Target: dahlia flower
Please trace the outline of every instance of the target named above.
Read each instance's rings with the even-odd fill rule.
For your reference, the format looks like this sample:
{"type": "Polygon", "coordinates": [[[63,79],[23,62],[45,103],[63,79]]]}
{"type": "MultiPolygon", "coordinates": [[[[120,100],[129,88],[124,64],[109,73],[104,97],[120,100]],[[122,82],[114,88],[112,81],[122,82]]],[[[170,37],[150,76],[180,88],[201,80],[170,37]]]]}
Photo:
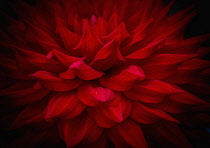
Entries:
{"type": "Polygon", "coordinates": [[[210,37],[208,34],[189,38],[184,37],[184,30],[190,20],[195,14],[191,6],[172,15],[167,15],[174,2],[173,0],[165,6],[162,0],[52,0],[36,1],[35,6],[21,1],[12,3],[11,8],[15,12],[12,16],[4,13],[7,22],[1,23],[2,28],[0,33],[1,59],[1,89],[0,93],[5,106],[5,116],[1,120],[7,124],[7,130],[16,131],[16,136],[13,140],[12,147],[32,147],[41,146],[45,147],[55,145],[55,147],[96,148],[107,148],[111,147],[122,148],[142,148],[167,147],[188,148],[193,147],[192,140],[189,136],[193,129],[205,121],[209,123],[209,117],[205,112],[209,106],[208,100],[209,88],[206,82],[210,71],[210,62],[202,59],[210,48],[199,46],[210,37]]]}

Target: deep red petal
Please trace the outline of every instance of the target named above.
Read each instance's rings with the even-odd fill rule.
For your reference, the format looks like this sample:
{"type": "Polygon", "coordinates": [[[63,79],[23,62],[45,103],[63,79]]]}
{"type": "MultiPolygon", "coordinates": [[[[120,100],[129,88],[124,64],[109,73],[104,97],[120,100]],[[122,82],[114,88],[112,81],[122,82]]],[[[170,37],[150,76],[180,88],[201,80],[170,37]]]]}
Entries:
{"type": "Polygon", "coordinates": [[[48,57],[50,54],[50,58],[49,56],[48,59],[52,58],[53,55],[63,64],[68,67],[69,66],[73,63],[81,60],[84,60],[84,58],[80,58],[71,56],[58,51],[59,50],[54,49],[48,53],[48,57]]]}
{"type": "Polygon", "coordinates": [[[139,80],[145,79],[144,78],[144,74],[143,70],[140,67],[132,65],[127,67],[126,67],[122,69],[118,69],[114,70],[111,74],[104,77],[102,77],[99,79],[102,86],[112,89],[112,90],[123,91],[127,90],[133,87],[134,84],[139,80]]]}
{"type": "Polygon", "coordinates": [[[104,73],[94,70],[93,68],[86,64],[82,61],[79,61],[74,63],[70,66],[69,66],[68,70],[66,72],[62,73],[59,74],[60,77],[66,79],[72,79],[76,76],[77,76],[82,79],[85,80],[90,80],[95,79],[101,77],[104,73]]]}
{"type": "Polygon", "coordinates": [[[143,132],[140,126],[140,125],[135,122],[131,120],[125,120],[124,122],[120,124],[115,127],[112,128],[114,129],[109,129],[108,131],[108,135],[109,137],[115,145],[116,147],[123,146],[123,145],[126,146],[122,143],[125,143],[122,141],[127,141],[125,142],[131,146],[131,147],[136,148],[148,148],[146,141],[144,137],[143,132]],[[114,130],[113,132],[111,131],[114,130]],[[114,135],[112,135],[113,133],[114,135]],[[115,131],[115,134],[114,133],[115,131]]]}
{"type": "Polygon", "coordinates": [[[170,121],[175,122],[177,123],[178,121],[163,111],[155,108],[149,107],[137,102],[133,102],[132,112],[131,113],[131,117],[138,122],[142,123],[143,124],[151,124],[156,122],[161,119],[169,120],[170,121]]]}
{"type": "Polygon", "coordinates": [[[96,34],[90,27],[90,26],[87,25],[87,27],[78,45],[74,48],[73,49],[78,51],[79,54],[80,52],[80,56],[86,56],[86,61],[89,62],[91,61],[98,51],[103,45],[103,44],[100,40],[98,36],[96,34]]]}
{"type": "Polygon", "coordinates": [[[84,109],[85,107],[85,105],[83,104],[78,100],[76,92],[61,92],[63,93],[58,93],[53,96],[49,102],[47,107],[47,111],[45,117],[46,121],[47,120],[54,118],[62,118],[62,117],[67,115],[68,116],[73,113],[75,114],[72,117],[72,118],[80,114],[84,109]],[[76,109],[77,114],[74,113],[75,112],[76,109]],[[81,106],[83,107],[78,107],[81,106]]]}
{"type": "Polygon", "coordinates": [[[78,98],[85,104],[89,106],[96,106],[102,103],[106,103],[112,101],[114,99],[115,95],[113,91],[107,88],[99,87],[97,85],[95,86],[96,85],[89,83],[88,83],[81,85],[78,89],[78,98]]]}
{"type": "Polygon", "coordinates": [[[96,141],[100,136],[102,132],[102,128],[98,127],[93,120],[86,116],[87,115],[84,115],[80,116],[70,120],[64,120],[59,122],[58,127],[61,138],[66,142],[67,147],[72,147],[76,145],[82,141],[85,143],[92,143],[96,141]]]}
{"type": "Polygon", "coordinates": [[[47,88],[51,90],[58,91],[66,91],[71,90],[76,88],[81,84],[81,80],[80,79],[76,79],[68,80],[57,77],[54,75],[48,72],[44,71],[39,71],[33,74],[30,75],[38,79],[41,83],[43,85],[47,88]]]}
{"type": "Polygon", "coordinates": [[[133,52],[133,53],[130,54],[123,58],[132,59],[143,59],[149,57],[152,53],[156,51],[161,44],[165,42],[165,38],[162,38],[162,39],[155,41],[151,42],[150,44],[145,47],[133,52]]]}

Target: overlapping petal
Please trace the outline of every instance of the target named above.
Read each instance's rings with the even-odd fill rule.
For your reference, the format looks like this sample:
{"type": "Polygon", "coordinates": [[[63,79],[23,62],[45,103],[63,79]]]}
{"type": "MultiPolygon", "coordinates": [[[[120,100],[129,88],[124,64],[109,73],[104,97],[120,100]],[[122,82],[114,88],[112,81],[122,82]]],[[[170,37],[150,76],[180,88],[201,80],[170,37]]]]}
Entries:
{"type": "Polygon", "coordinates": [[[5,15],[5,21],[0,23],[3,28],[0,31],[0,65],[2,69],[0,73],[1,89],[0,94],[2,98],[4,116],[0,118],[7,128],[14,118],[11,129],[17,129],[18,137],[10,147],[63,147],[66,143],[66,147],[83,148],[106,148],[110,147],[123,148],[144,148],[160,146],[165,147],[192,147],[188,140],[194,141],[188,137],[183,134],[194,128],[199,131],[204,122],[209,123],[208,116],[204,113],[209,110],[209,86],[210,62],[201,58],[206,58],[209,48],[199,46],[209,38],[209,34],[189,38],[185,37],[183,31],[189,21],[195,14],[192,6],[172,15],[170,10],[173,6],[175,0],[170,1],[167,5],[163,0],[97,0],[93,1],[89,0],[52,0],[48,1],[36,1],[35,6],[21,1],[15,1],[13,6],[15,18],[5,15]]]}

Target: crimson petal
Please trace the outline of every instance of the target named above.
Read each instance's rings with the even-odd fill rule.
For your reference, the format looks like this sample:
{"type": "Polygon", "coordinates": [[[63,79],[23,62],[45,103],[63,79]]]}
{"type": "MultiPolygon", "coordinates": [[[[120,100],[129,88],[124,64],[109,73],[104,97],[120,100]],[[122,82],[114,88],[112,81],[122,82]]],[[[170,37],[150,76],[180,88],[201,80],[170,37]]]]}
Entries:
{"type": "Polygon", "coordinates": [[[119,49],[119,43],[116,39],[115,37],[114,39],[102,47],[98,52],[94,58],[91,64],[90,65],[95,68],[98,69],[106,70],[107,69],[111,67],[119,61],[125,61],[122,56],[119,49]]]}
{"type": "Polygon", "coordinates": [[[83,104],[78,100],[76,92],[61,92],[63,93],[58,93],[53,96],[48,104],[47,109],[46,115],[45,118],[47,120],[54,118],[62,117],[60,118],[62,118],[67,115],[69,118],[71,114],[71,116],[72,118],[78,115],[84,110],[85,106],[84,104],[83,104]]]}
{"type": "Polygon", "coordinates": [[[82,115],[80,116],[70,120],[64,120],[59,122],[58,127],[59,132],[61,137],[66,143],[67,147],[72,147],[76,145],[82,141],[83,142],[88,143],[92,143],[96,141],[100,136],[102,132],[102,128],[98,127],[94,121],[90,118],[84,115],[82,115]]]}
{"type": "Polygon", "coordinates": [[[81,85],[78,89],[78,98],[85,104],[89,106],[96,106],[102,103],[109,102],[113,100],[115,95],[113,91],[107,88],[100,87],[96,86],[95,85],[90,83],[88,83],[81,85]]]}
{"type": "Polygon", "coordinates": [[[33,74],[30,75],[38,79],[41,83],[43,85],[47,88],[51,90],[58,91],[65,91],[72,90],[76,88],[81,84],[81,80],[80,79],[76,79],[68,80],[57,77],[54,75],[48,72],[44,71],[39,71],[33,74]]]}
{"type": "Polygon", "coordinates": [[[174,94],[183,92],[182,90],[177,88],[172,85],[162,81],[158,80],[147,80],[149,81],[145,81],[139,82],[137,86],[135,87],[145,88],[145,89],[153,91],[164,94],[174,94]]]}
{"type": "Polygon", "coordinates": [[[133,102],[132,112],[131,113],[131,117],[138,122],[144,124],[151,124],[156,122],[161,119],[163,119],[178,123],[180,122],[178,121],[163,111],[155,108],[146,106],[138,102],[133,102]]]}
{"type": "Polygon", "coordinates": [[[86,64],[82,61],[79,61],[74,63],[70,66],[69,67],[67,71],[59,74],[60,77],[66,79],[72,79],[76,77],[74,76],[77,76],[82,79],[85,80],[90,80],[95,79],[101,77],[104,73],[94,70],[93,68],[86,64]]]}
{"type": "Polygon", "coordinates": [[[115,37],[119,42],[120,40],[120,42],[124,40],[125,38],[130,37],[130,35],[127,30],[124,22],[122,22],[113,32],[108,35],[103,37],[103,39],[104,39],[106,43],[112,41],[115,37]]]}
{"type": "Polygon", "coordinates": [[[26,22],[25,25],[27,29],[27,39],[32,42],[37,43],[40,45],[48,52],[53,48],[57,48],[60,49],[60,47],[52,37],[45,32],[40,29],[37,27],[33,25],[28,22],[26,22]]]}
{"type": "Polygon", "coordinates": [[[13,129],[17,128],[30,124],[36,124],[42,122],[44,117],[44,113],[45,103],[41,102],[39,102],[31,105],[27,105],[25,109],[20,113],[12,124],[10,128],[13,129]]]}
{"type": "Polygon", "coordinates": [[[70,65],[75,62],[86,59],[84,58],[80,58],[71,56],[58,51],[55,49],[54,49],[48,53],[47,58],[50,59],[51,59],[53,55],[63,64],[68,67],[70,65]]]}
{"type": "Polygon", "coordinates": [[[152,54],[156,49],[157,51],[157,49],[161,44],[165,42],[165,38],[162,38],[162,39],[151,42],[150,44],[145,47],[133,52],[133,53],[130,54],[123,58],[130,59],[142,59],[146,58],[152,54]]]}
{"type": "Polygon", "coordinates": [[[61,70],[65,69],[65,67],[57,61],[52,59],[48,59],[46,56],[32,51],[26,50],[19,48],[17,48],[18,52],[28,61],[35,66],[47,71],[54,72],[63,71],[61,70]]]}
{"type": "Polygon", "coordinates": [[[57,20],[57,26],[56,31],[60,36],[67,50],[69,51],[73,48],[78,44],[80,40],[80,36],[79,35],[72,32],[63,24],[59,18],[57,20]]]}
{"type": "Polygon", "coordinates": [[[144,137],[143,132],[140,126],[140,125],[133,121],[128,119],[129,120],[126,120],[122,123],[118,125],[112,129],[108,130],[108,135],[115,145],[117,147],[119,147],[119,145],[124,146],[120,144],[124,143],[122,142],[125,141],[132,147],[135,148],[148,148],[146,141],[144,137]],[[116,132],[114,137],[110,134],[114,133],[110,131],[113,130],[116,132]],[[121,139],[124,141],[119,141],[121,139]]]}
{"type": "Polygon", "coordinates": [[[112,89],[112,90],[123,91],[130,89],[138,80],[140,80],[144,79],[144,73],[142,69],[138,66],[132,65],[129,66],[122,69],[119,69],[115,70],[109,75],[102,77],[99,79],[102,86],[112,89]]]}
{"type": "Polygon", "coordinates": [[[109,128],[113,126],[117,123],[121,123],[123,121],[127,119],[130,114],[132,106],[132,103],[130,101],[119,95],[116,95],[116,97],[120,97],[121,99],[121,100],[118,105],[114,106],[100,106],[96,108],[90,108],[88,109],[89,113],[94,119],[98,125],[105,128],[109,128]]]}
{"type": "Polygon", "coordinates": [[[87,25],[87,27],[79,43],[76,47],[73,48],[73,50],[78,50],[78,51],[81,55],[82,56],[87,56],[86,61],[89,62],[91,61],[98,51],[103,45],[103,44],[100,40],[98,36],[96,34],[90,27],[90,26],[87,25]]]}

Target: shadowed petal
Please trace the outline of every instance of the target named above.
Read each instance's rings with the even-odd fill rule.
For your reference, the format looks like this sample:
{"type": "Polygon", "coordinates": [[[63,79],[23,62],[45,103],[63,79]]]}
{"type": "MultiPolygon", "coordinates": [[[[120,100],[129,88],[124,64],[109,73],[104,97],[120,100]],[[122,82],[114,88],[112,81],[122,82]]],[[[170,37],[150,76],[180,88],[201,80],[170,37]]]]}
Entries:
{"type": "Polygon", "coordinates": [[[78,115],[84,110],[85,106],[84,104],[83,104],[78,100],[76,92],[61,92],[63,93],[58,93],[52,97],[49,103],[48,102],[47,111],[45,117],[46,121],[47,120],[54,118],[63,118],[65,116],[72,117],[72,118],[78,115]]]}
{"type": "Polygon", "coordinates": [[[114,143],[117,148],[121,146],[122,147],[126,146],[122,143],[126,143],[125,142],[131,146],[131,147],[136,148],[148,148],[146,141],[144,137],[143,132],[140,126],[140,125],[133,121],[128,119],[129,120],[126,120],[122,123],[110,129],[108,129],[108,136],[113,143],[114,143]],[[113,130],[115,131],[112,131],[113,130]]]}
{"type": "Polygon", "coordinates": [[[58,127],[59,132],[61,137],[66,143],[67,147],[72,147],[76,145],[81,142],[87,143],[86,144],[95,142],[100,136],[102,132],[102,128],[98,127],[94,121],[90,118],[84,114],[80,116],[70,120],[64,120],[59,122],[58,127]]]}
{"type": "Polygon", "coordinates": [[[119,104],[115,106],[100,106],[96,108],[88,108],[88,111],[89,113],[94,119],[98,125],[105,128],[109,128],[113,126],[118,123],[120,123],[125,120],[130,114],[132,106],[132,103],[128,100],[122,96],[116,94],[115,98],[116,97],[120,97],[121,98],[119,104]]]}
{"type": "Polygon", "coordinates": [[[143,59],[149,57],[152,53],[156,51],[161,44],[165,42],[165,38],[162,38],[162,39],[151,42],[150,44],[145,47],[133,52],[133,53],[130,54],[123,58],[132,59],[143,59]]]}
{"type": "Polygon", "coordinates": [[[79,43],[76,47],[73,48],[73,50],[77,50],[81,55],[82,56],[86,56],[86,61],[89,62],[91,61],[98,51],[103,45],[103,44],[100,40],[99,38],[95,33],[90,27],[90,26],[87,25],[87,27],[79,43]]]}
{"type": "Polygon", "coordinates": [[[88,83],[81,85],[78,89],[78,98],[85,104],[89,106],[96,106],[102,103],[106,103],[110,102],[114,99],[115,95],[113,91],[107,88],[100,87],[96,85],[89,83],[88,83]]]}
{"type": "Polygon", "coordinates": [[[102,77],[99,79],[102,86],[115,90],[120,91],[124,91],[129,89],[139,80],[145,79],[144,78],[144,73],[142,69],[138,66],[131,65],[131,66],[126,67],[122,69],[118,69],[113,71],[111,74],[104,77],[102,77]]]}
{"type": "Polygon", "coordinates": [[[66,91],[71,90],[76,88],[81,84],[81,80],[79,79],[68,80],[57,77],[54,75],[48,72],[44,71],[39,71],[33,74],[30,75],[38,79],[41,83],[43,85],[47,88],[51,90],[58,91],[66,91]]]}
{"type": "Polygon", "coordinates": [[[59,74],[60,77],[66,79],[72,79],[76,77],[77,76],[82,79],[85,80],[90,80],[95,79],[101,77],[104,73],[94,70],[93,68],[86,64],[82,61],[79,61],[74,63],[70,66],[69,67],[67,71],[59,74]]]}
{"type": "Polygon", "coordinates": [[[156,122],[160,120],[161,119],[163,119],[178,123],[180,122],[178,121],[163,111],[152,107],[149,107],[137,102],[133,102],[132,112],[131,113],[131,117],[138,122],[139,122],[143,124],[151,124],[156,122]]]}
{"type": "Polygon", "coordinates": [[[53,50],[49,52],[47,56],[49,60],[50,59],[51,59],[53,55],[64,65],[68,67],[69,66],[73,63],[81,60],[84,60],[84,58],[80,58],[71,56],[58,51],[55,49],[53,49],[53,50]]]}

